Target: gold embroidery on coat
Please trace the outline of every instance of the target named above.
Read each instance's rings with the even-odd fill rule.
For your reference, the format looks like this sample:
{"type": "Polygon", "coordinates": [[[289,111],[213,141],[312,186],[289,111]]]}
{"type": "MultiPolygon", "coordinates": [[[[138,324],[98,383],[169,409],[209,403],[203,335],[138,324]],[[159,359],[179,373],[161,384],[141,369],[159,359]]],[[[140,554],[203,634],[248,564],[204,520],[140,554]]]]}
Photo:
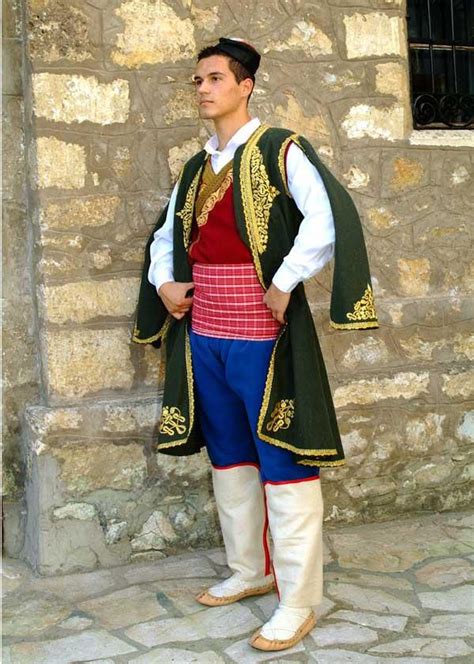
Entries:
{"type": "Polygon", "coordinates": [[[266,426],[266,430],[276,432],[281,429],[288,429],[291,424],[291,421],[294,415],[294,399],[285,399],[277,402],[270,416],[270,420],[266,426]]]}
{"type": "Polygon", "coordinates": [[[251,252],[257,275],[262,286],[266,289],[258,248],[258,230],[254,208],[252,181],[250,170],[250,161],[252,154],[254,148],[261,137],[269,127],[262,123],[251,136],[245,145],[240,162],[239,177],[242,203],[247,234],[251,252]]]}
{"type": "Polygon", "coordinates": [[[195,200],[199,181],[203,166],[201,166],[198,170],[186,194],[185,202],[183,208],[175,214],[182,219],[183,227],[183,236],[185,248],[188,249],[192,224],[195,200]]]}
{"type": "Polygon", "coordinates": [[[178,407],[174,406],[164,406],[162,410],[159,429],[160,433],[172,436],[175,432],[181,435],[186,432],[186,427],[183,423],[185,422],[185,418],[178,407]]]}
{"type": "Polygon", "coordinates": [[[304,449],[278,439],[271,437],[263,432],[263,426],[269,407],[270,398],[274,375],[276,350],[280,340],[287,328],[286,324],[281,330],[273,348],[269,367],[267,374],[263,398],[257,426],[257,433],[259,438],[276,446],[293,452],[300,455],[319,456],[335,456],[339,452],[334,448],[304,449]]]}
{"type": "Polygon", "coordinates": [[[376,313],[375,309],[373,292],[369,283],[361,299],[355,303],[353,311],[346,314],[346,316],[349,320],[356,321],[363,321],[376,318],[376,313]]]}
{"type": "Polygon", "coordinates": [[[255,228],[255,237],[258,253],[262,254],[266,249],[268,241],[268,226],[270,215],[270,211],[275,197],[280,193],[277,188],[270,184],[269,178],[263,162],[263,155],[256,144],[250,155],[250,170],[251,184],[253,196],[253,212],[255,228]]]}
{"type": "Polygon", "coordinates": [[[192,364],[192,360],[188,328],[185,329],[185,356],[186,372],[188,391],[189,417],[189,424],[188,435],[184,438],[169,442],[159,444],[157,448],[159,450],[166,449],[179,446],[186,443],[193,428],[194,422],[194,381],[192,364]]]}

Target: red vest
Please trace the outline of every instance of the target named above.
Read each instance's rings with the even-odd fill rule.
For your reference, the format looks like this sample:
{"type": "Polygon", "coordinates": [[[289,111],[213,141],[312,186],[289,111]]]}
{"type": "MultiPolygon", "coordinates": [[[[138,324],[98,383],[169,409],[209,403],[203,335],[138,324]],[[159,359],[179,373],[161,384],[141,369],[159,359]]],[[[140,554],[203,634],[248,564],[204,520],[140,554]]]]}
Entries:
{"type": "Polygon", "coordinates": [[[199,226],[194,217],[191,233],[191,241],[188,254],[191,265],[195,262],[207,264],[220,264],[253,263],[250,250],[241,239],[237,229],[234,212],[233,199],[233,183],[231,182],[227,188],[221,200],[218,200],[209,212],[205,223],[199,226]]]}

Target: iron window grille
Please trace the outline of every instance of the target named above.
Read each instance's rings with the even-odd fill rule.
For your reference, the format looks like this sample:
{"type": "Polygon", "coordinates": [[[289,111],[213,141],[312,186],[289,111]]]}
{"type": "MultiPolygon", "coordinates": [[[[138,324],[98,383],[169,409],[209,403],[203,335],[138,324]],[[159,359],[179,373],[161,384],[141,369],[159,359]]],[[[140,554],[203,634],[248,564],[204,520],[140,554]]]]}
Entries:
{"type": "Polygon", "coordinates": [[[407,0],[407,15],[411,100],[414,129],[474,129],[474,0],[407,0]]]}

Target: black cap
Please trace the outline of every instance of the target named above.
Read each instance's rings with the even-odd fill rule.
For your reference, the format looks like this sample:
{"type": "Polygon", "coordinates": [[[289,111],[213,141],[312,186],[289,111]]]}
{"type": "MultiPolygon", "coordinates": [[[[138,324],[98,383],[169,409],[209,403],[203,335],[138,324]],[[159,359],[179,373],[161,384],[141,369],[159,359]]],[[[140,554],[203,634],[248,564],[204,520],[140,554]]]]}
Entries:
{"type": "Polygon", "coordinates": [[[235,38],[231,38],[221,37],[216,45],[221,51],[229,55],[240,63],[246,68],[248,72],[254,76],[260,64],[261,56],[252,45],[242,40],[235,38]]]}

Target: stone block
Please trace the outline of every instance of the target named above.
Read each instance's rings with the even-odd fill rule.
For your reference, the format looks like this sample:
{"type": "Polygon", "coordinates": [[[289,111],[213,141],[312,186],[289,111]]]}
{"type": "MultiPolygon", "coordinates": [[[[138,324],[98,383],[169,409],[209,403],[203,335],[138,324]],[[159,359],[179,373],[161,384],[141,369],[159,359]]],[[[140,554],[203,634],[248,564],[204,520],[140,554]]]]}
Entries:
{"type": "Polygon", "coordinates": [[[114,63],[120,66],[131,69],[138,68],[144,65],[154,65],[169,62],[176,62],[194,57],[196,50],[193,24],[190,18],[180,18],[171,6],[165,2],[153,3],[143,0],[127,0],[119,5],[114,11],[115,15],[120,19],[119,23],[121,31],[117,32],[111,58],[114,63]]]}
{"type": "Polygon", "coordinates": [[[59,140],[53,136],[39,136],[37,140],[37,183],[39,188],[56,187],[64,189],[78,189],[84,187],[87,172],[85,148],[78,144],[69,143],[59,140]]]}
{"type": "Polygon", "coordinates": [[[36,116],[55,122],[72,123],[92,122],[104,126],[116,123],[123,123],[127,121],[130,109],[129,84],[125,79],[116,78],[109,83],[100,81],[94,76],[83,76],[43,72],[32,75],[32,81],[34,100],[34,112],[36,116]]]}
{"type": "Polygon", "coordinates": [[[394,96],[402,102],[409,97],[408,69],[405,63],[394,62],[375,63],[375,90],[381,94],[394,96]]]}
{"type": "Polygon", "coordinates": [[[407,48],[405,42],[405,28],[403,18],[379,12],[362,13],[357,12],[342,16],[345,30],[345,45],[348,59],[393,55],[405,56],[407,48]]]}
{"type": "Polygon", "coordinates": [[[130,390],[133,380],[133,369],[130,356],[130,335],[128,330],[115,327],[108,329],[80,329],[58,330],[48,329],[45,335],[45,350],[48,366],[48,387],[50,395],[55,398],[75,399],[104,390],[130,390]]]}
{"type": "Polygon", "coordinates": [[[428,393],[429,379],[429,372],[423,372],[418,373],[412,372],[399,372],[392,375],[392,376],[362,379],[362,378],[357,381],[349,382],[336,388],[334,392],[334,399],[336,407],[342,407],[351,404],[365,405],[377,402],[383,399],[412,399],[421,395],[428,393]]]}
{"type": "Polygon", "coordinates": [[[309,20],[299,20],[293,26],[290,34],[280,39],[272,39],[267,42],[263,49],[263,54],[274,51],[279,52],[289,51],[293,53],[298,52],[302,52],[308,58],[313,59],[319,56],[329,56],[334,53],[333,40],[329,34],[327,34],[326,26],[321,27],[321,18],[320,16],[317,24],[309,20]]]}
{"type": "Polygon", "coordinates": [[[282,103],[275,106],[273,113],[274,121],[274,125],[289,128],[293,131],[318,144],[331,142],[330,130],[321,108],[321,112],[312,102],[311,109],[304,109],[294,94],[288,91],[284,94],[282,103]]]}
{"type": "Polygon", "coordinates": [[[60,230],[79,229],[83,227],[99,227],[113,222],[121,199],[117,196],[90,196],[82,198],[73,198],[47,202],[40,210],[40,224],[43,229],[58,229],[60,230]]]}
{"type": "Polygon", "coordinates": [[[28,0],[27,7],[28,11],[29,55],[33,61],[41,61],[51,64],[64,60],[76,63],[81,63],[92,58],[96,50],[93,46],[93,41],[97,42],[100,23],[98,14],[92,10],[96,21],[90,19],[85,10],[91,11],[91,7],[84,5],[79,9],[67,3],[63,0],[28,0]]]}
{"type": "Polygon", "coordinates": [[[67,322],[82,323],[106,317],[129,317],[134,313],[138,296],[139,278],[119,278],[114,280],[85,281],[53,286],[45,286],[40,288],[40,298],[42,306],[43,319],[49,323],[58,324],[63,324],[67,322]]]}
{"type": "Polygon", "coordinates": [[[391,142],[404,139],[406,122],[405,108],[399,104],[394,104],[390,106],[380,107],[363,103],[354,103],[347,111],[341,125],[348,139],[357,139],[366,138],[383,140],[391,142]]]}
{"type": "Polygon", "coordinates": [[[431,265],[429,259],[424,257],[418,258],[399,258],[397,262],[399,273],[399,281],[402,292],[406,295],[411,296],[421,296],[425,295],[429,292],[430,284],[431,265]]]}

